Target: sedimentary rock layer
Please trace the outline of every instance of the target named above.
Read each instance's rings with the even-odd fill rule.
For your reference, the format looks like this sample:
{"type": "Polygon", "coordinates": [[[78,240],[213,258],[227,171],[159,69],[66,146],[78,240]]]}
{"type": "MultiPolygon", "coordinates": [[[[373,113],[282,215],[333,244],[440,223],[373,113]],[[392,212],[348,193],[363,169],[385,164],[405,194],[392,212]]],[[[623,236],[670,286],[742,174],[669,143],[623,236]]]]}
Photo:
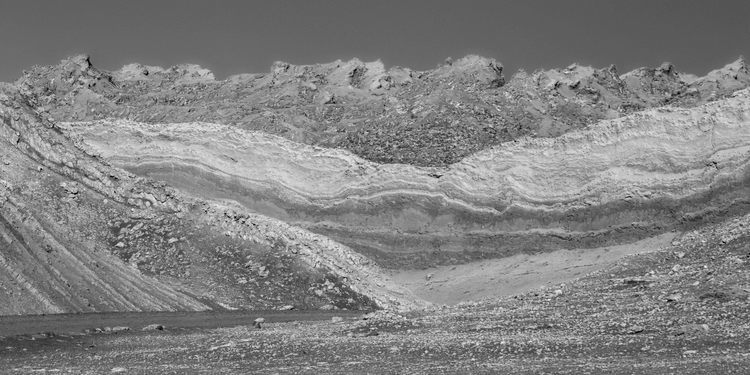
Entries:
{"type": "Polygon", "coordinates": [[[526,252],[605,246],[630,241],[747,211],[750,206],[749,172],[750,144],[750,93],[744,89],[725,99],[692,108],[664,107],[609,120],[552,139],[524,138],[498,145],[444,168],[372,163],[344,150],[326,149],[297,143],[279,137],[211,123],[149,124],[120,120],[65,124],[66,131],[86,143],[90,150],[135,173],[160,179],[196,195],[235,201],[254,211],[327,235],[389,266],[398,268],[460,262],[480,258],[495,258],[526,252]]]}
{"type": "Polygon", "coordinates": [[[135,176],[83,151],[53,123],[40,118],[14,87],[0,86],[0,303],[0,314],[141,310],[198,310],[212,308],[278,308],[289,305],[299,308],[316,308],[328,305],[353,309],[396,306],[407,307],[419,304],[387,279],[378,266],[341,244],[273,219],[250,213],[242,207],[192,198],[156,182],[135,176]]]}

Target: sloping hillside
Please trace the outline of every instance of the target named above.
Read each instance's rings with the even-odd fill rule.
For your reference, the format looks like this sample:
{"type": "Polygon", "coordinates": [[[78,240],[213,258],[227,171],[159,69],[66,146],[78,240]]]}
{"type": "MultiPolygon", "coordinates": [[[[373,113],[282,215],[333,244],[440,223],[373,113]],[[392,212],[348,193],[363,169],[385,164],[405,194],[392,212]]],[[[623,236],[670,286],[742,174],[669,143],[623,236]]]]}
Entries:
{"type": "Polygon", "coordinates": [[[680,231],[748,212],[750,192],[747,187],[750,157],[750,93],[743,89],[730,97],[693,108],[663,107],[609,120],[551,139],[526,137],[479,152],[445,168],[376,164],[345,151],[312,147],[278,137],[224,125],[204,123],[156,124],[106,120],[65,124],[64,129],[87,145],[89,150],[134,173],[158,179],[197,196],[237,201],[248,209],[331,237],[393,269],[418,268],[566,249],[593,248],[628,243],[672,231],[680,231]]]}
{"type": "Polygon", "coordinates": [[[392,292],[397,291],[367,259],[332,241],[272,219],[252,214],[240,207],[192,198],[158,182],[144,179],[110,166],[98,158],[84,152],[53,123],[41,118],[16,89],[5,85],[0,96],[0,211],[0,266],[3,270],[0,278],[1,314],[129,310],[198,310],[210,308],[280,308],[287,305],[303,308],[333,307],[370,308],[413,304],[392,292]]]}

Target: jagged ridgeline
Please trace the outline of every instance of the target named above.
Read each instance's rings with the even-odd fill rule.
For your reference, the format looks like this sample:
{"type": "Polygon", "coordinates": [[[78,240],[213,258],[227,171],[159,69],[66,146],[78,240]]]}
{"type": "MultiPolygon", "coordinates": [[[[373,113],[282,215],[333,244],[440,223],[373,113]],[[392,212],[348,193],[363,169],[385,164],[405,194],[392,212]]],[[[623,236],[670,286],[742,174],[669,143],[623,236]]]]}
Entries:
{"type": "Polygon", "coordinates": [[[425,166],[442,166],[454,163],[478,151],[524,136],[557,136],[602,120],[615,118],[649,108],[667,105],[691,107],[721,98],[750,84],[750,75],[745,61],[741,59],[701,77],[681,73],[669,63],[656,68],[642,68],[621,75],[614,67],[596,69],[577,65],[530,74],[519,72],[506,80],[501,63],[475,55],[448,62],[432,70],[419,71],[398,67],[386,69],[381,62],[341,61],[324,64],[298,66],[279,62],[268,73],[235,75],[218,82],[211,72],[196,65],[179,65],[169,69],[133,64],[109,73],[95,68],[87,56],[78,56],[51,67],[36,67],[27,72],[17,83],[28,95],[37,109],[58,121],[77,121],[116,118],[152,123],[204,122],[219,123],[281,136],[300,143],[345,149],[367,160],[383,163],[401,163],[425,166]]]}

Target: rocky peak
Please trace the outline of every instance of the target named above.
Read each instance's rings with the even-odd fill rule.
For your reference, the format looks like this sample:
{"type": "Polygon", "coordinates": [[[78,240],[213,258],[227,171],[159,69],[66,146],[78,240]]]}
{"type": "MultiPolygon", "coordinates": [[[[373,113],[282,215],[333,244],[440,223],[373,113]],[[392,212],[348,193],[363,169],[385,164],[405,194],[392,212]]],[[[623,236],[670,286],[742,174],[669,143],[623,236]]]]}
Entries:
{"type": "Polygon", "coordinates": [[[165,69],[157,66],[147,66],[142,64],[134,63],[124,65],[121,69],[116,71],[112,72],[113,77],[118,81],[133,80],[137,80],[148,79],[150,75],[153,79],[153,75],[157,73],[164,73],[167,71],[165,69]]]}
{"type": "Polygon", "coordinates": [[[94,67],[89,56],[82,54],[62,60],[57,66],[43,67],[35,67],[29,71],[25,72],[24,77],[20,80],[39,80],[37,79],[63,81],[69,84],[75,84],[88,85],[92,83],[91,80],[110,80],[111,76],[101,71],[94,67]]]}
{"type": "Polygon", "coordinates": [[[657,73],[662,74],[671,75],[676,74],[675,69],[673,64],[669,62],[664,62],[657,68],[655,70],[657,73]]]}
{"type": "Polygon", "coordinates": [[[44,111],[54,106],[56,100],[69,93],[82,94],[86,96],[103,94],[114,89],[115,84],[111,74],[101,71],[94,67],[88,55],[82,54],[61,61],[58,65],[43,67],[37,66],[26,72],[16,83],[25,97],[40,111],[44,111]]]}
{"type": "Polygon", "coordinates": [[[741,56],[733,63],[737,65],[738,69],[739,72],[748,73],[749,69],[746,61],[744,57],[745,56],[741,56]]]}
{"type": "Polygon", "coordinates": [[[167,69],[157,66],[148,66],[136,63],[131,63],[112,73],[116,81],[162,80],[172,81],[176,84],[203,83],[216,81],[214,75],[211,71],[196,64],[181,64],[173,66],[167,69]]]}
{"type": "Polygon", "coordinates": [[[564,85],[572,89],[578,88],[583,81],[594,79],[596,70],[592,67],[588,66],[582,66],[578,64],[572,64],[564,69],[554,69],[534,72],[532,79],[537,82],[540,87],[544,87],[548,89],[554,89],[564,85]]]}
{"type": "Polygon", "coordinates": [[[81,54],[61,61],[61,65],[65,66],[66,65],[77,65],[79,70],[85,71],[90,69],[92,66],[90,56],[86,54],[81,54]]]}
{"type": "Polygon", "coordinates": [[[711,71],[705,76],[697,79],[691,83],[691,88],[693,92],[701,93],[701,95],[716,98],[724,96],[739,89],[745,88],[750,85],[750,74],[745,58],[741,57],[736,60],[728,64],[721,68],[711,71]]]}
{"type": "Polygon", "coordinates": [[[707,76],[719,76],[723,75],[727,76],[731,76],[731,78],[738,79],[743,76],[747,76],[749,71],[747,63],[745,59],[741,56],[736,60],[730,63],[719,69],[710,72],[707,76]]]}
{"type": "Polygon", "coordinates": [[[211,82],[215,81],[214,75],[211,71],[196,64],[180,64],[170,68],[169,72],[176,75],[175,81],[178,83],[190,83],[211,82]]]}
{"type": "Polygon", "coordinates": [[[469,55],[457,60],[448,59],[446,63],[429,73],[429,77],[440,80],[458,81],[467,84],[474,84],[485,85],[491,88],[502,87],[505,83],[505,78],[503,75],[503,65],[494,59],[473,55],[469,55]]]}

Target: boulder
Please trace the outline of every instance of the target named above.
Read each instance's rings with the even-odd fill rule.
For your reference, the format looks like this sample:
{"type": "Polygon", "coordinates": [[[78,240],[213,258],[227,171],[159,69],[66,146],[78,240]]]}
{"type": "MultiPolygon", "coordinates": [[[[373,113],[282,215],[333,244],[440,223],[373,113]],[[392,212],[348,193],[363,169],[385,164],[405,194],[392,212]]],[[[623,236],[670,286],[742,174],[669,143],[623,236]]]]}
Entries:
{"type": "Polygon", "coordinates": [[[163,325],[159,324],[151,324],[142,328],[142,331],[161,331],[165,329],[165,328],[163,325]]]}

